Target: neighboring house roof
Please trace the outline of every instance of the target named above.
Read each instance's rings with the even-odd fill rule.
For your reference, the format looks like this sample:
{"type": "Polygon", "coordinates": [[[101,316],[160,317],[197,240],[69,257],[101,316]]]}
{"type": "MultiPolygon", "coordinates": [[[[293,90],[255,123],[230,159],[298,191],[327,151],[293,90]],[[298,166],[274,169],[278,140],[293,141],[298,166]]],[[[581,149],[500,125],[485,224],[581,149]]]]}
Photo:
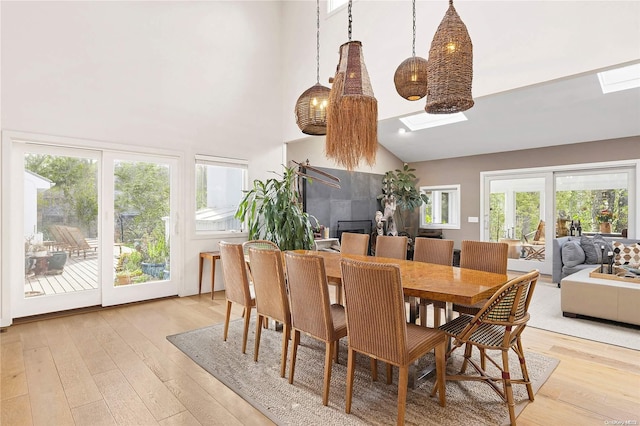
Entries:
{"type": "Polygon", "coordinates": [[[55,185],[55,183],[49,179],[38,174],[25,169],[25,180],[29,180],[34,183],[34,186],[38,189],[49,189],[55,185]]]}

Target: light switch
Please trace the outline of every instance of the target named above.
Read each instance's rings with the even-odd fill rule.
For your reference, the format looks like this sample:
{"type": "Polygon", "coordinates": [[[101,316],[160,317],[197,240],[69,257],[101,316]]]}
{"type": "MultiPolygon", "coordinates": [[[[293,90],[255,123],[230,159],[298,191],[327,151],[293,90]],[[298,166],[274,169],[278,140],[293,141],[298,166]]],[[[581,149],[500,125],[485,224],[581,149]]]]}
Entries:
{"type": "Polygon", "coordinates": [[[468,222],[471,223],[477,223],[479,222],[479,218],[477,217],[468,217],[468,222]]]}

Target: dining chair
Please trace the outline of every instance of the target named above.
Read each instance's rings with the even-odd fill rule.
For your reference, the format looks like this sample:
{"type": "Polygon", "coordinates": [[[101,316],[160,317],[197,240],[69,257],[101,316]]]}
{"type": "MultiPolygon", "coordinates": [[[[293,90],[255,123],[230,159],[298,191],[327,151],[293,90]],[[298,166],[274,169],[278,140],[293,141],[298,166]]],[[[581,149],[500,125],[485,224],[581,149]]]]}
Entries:
{"type": "Polygon", "coordinates": [[[358,261],[342,257],[341,266],[345,296],[345,306],[347,321],[348,347],[348,358],[346,388],[346,414],[351,412],[356,352],[387,362],[387,384],[391,383],[391,364],[399,367],[398,388],[398,405],[397,425],[404,423],[409,368],[413,362],[435,348],[436,368],[436,386],[441,406],[445,406],[445,352],[446,338],[442,331],[413,324],[407,324],[400,270],[397,265],[358,261]],[[377,313],[372,317],[371,312],[377,313]]]}
{"type": "MultiPolygon", "coordinates": [[[[453,260],[454,240],[440,239],[419,237],[414,240],[414,253],[413,260],[426,263],[445,265],[452,266],[453,260]]],[[[419,315],[422,325],[426,326],[427,322],[426,309],[429,304],[434,304],[434,327],[440,326],[440,313],[441,309],[435,307],[434,301],[427,299],[420,298],[419,307],[419,315]]]]}
{"type": "MultiPolygon", "coordinates": [[[[341,254],[368,255],[369,249],[369,242],[370,236],[367,234],[343,232],[341,235],[340,250],[341,254]]],[[[329,284],[335,285],[335,302],[342,305],[342,288],[340,280],[329,279],[329,284]]]]}
{"type": "Polygon", "coordinates": [[[242,354],[246,353],[247,337],[252,308],[256,306],[255,298],[249,284],[242,245],[230,243],[223,241],[219,243],[220,257],[225,285],[225,296],[227,304],[225,322],[224,327],[223,340],[227,340],[232,303],[237,303],[244,307],[244,324],[242,348],[242,354]]]}
{"type": "MultiPolygon", "coordinates": [[[[249,281],[251,284],[253,281],[253,279],[251,271],[250,262],[248,262],[249,256],[249,250],[251,247],[259,249],[270,250],[280,250],[278,246],[274,242],[267,240],[249,240],[242,243],[243,250],[245,258],[249,281]]],[[[265,328],[267,324],[265,320],[265,328]]]]}
{"type": "Polygon", "coordinates": [[[254,289],[256,297],[256,305],[257,315],[254,354],[254,361],[258,362],[259,349],[262,329],[261,325],[267,317],[283,324],[281,364],[281,377],[285,376],[288,343],[290,336],[291,318],[284,271],[282,261],[282,254],[280,250],[265,249],[252,247],[248,251],[253,279],[254,289]]]}
{"type": "Polygon", "coordinates": [[[406,260],[407,252],[408,238],[405,236],[377,236],[376,240],[375,255],[377,257],[382,257],[406,260]]]}
{"type": "MultiPolygon", "coordinates": [[[[460,267],[462,268],[507,275],[508,252],[509,248],[508,243],[464,240],[461,245],[460,262],[460,267]]],[[[473,305],[453,304],[453,310],[462,313],[473,315],[480,311],[486,300],[473,305]]]]}
{"type": "MultiPolygon", "coordinates": [[[[463,314],[439,328],[454,340],[451,348],[447,353],[447,358],[458,348],[465,346],[464,360],[458,375],[446,375],[446,380],[461,380],[485,381],[507,403],[511,424],[516,425],[512,384],[525,384],[529,400],[534,401],[534,395],[526,364],[521,338],[530,316],[528,310],[539,275],[537,269],[509,281],[488,300],[476,315],[463,314]],[[499,374],[493,375],[471,358],[473,346],[478,348],[483,358],[488,359],[499,370],[499,374]],[[513,378],[509,368],[509,355],[511,349],[515,352],[519,360],[522,378],[513,378]],[[502,365],[486,354],[487,349],[501,351],[502,365]],[[465,375],[469,363],[477,374],[465,375]],[[502,389],[497,386],[497,382],[502,382],[502,389]]],[[[432,395],[437,391],[434,387],[432,395]]]]}
{"type": "Polygon", "coordinates": [[[293,332],[293,340],[291,348],[289,383],[293,384],[296,361],[301,332],[325,343],[325,354],[323,392],[323,405],[328,405],[328,401],[332,367],[332,356],[338,363],[338,348],[340,339],[347,336],[346,317],[343,305],[330,303],[328,286],[323,257],[313,255],[308,255],[286,252],[285,257],[291,314],[291,328],[293,332]]]}
{"type": "Polygon", "coordinates": [[[340,243],[341,253],[345,254],[364,255],[368,255],[369,243],[370,236],[367,234],[355,233],[343,232],[341,235],[341,241],[340,243]]]}
{"type": "MultiPolygon", "coordinates": [[[[375,256],[395,259],[406,260],[407,254],[408,237],[404,236],[378,236],[376,239],[376,243],[375,256]]],[[[409,304],[409,318],[412,323],[418,316],[418,306],[417,299],[413,297],[405,297],[405,302],[409,304]]]]}

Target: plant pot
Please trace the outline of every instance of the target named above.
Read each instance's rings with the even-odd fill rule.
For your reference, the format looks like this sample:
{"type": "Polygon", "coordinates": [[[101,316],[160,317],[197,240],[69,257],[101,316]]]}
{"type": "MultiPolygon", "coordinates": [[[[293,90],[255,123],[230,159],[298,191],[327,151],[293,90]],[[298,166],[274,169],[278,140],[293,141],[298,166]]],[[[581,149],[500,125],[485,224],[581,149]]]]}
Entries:
{"type": "Polygon", "coordinates": [[[599,224],[600,233],[611,233],[611,223],[609,222],[605,222],[599,224]]]}
{"type": "Polygon", "coordinates": [[[155,278],[162,278],[166,263],[151,263],[141,262],[141,268],[143,273],[154,277],[155,278]]]}
{"type": "Polygon", "coordinates": [[[53,273],[62,273],[67,259],[67,253],[64,251],[58,251],[53,253],[52,251],[51,256],[48,260],[48,272],[53,273]]]}
{"type": "Polygon", "coordinates": [[[131,277],[128,275],[122,275],[116,277],[116,281],[117,285],[123,285],[130,284],[131,282],[131,277]]]}

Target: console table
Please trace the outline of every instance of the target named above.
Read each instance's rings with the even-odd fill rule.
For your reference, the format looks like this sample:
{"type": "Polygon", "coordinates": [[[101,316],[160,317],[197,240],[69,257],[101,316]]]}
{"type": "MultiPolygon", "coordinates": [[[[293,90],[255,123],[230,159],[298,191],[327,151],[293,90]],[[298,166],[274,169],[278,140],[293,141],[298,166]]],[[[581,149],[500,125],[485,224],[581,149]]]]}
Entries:
{"type": "Polygon", "coordinates": [[[211,298],[213,301],[214,295],[214,286],[215,270],[215,266],[216,260],[220,259],[220,251],[210,251],[208,252],[200,252],[199,263],[199,290],[198,294],[201,294],[203,265],[205,259],[208,259],[210,261],[211,269],[211,298]]]}

